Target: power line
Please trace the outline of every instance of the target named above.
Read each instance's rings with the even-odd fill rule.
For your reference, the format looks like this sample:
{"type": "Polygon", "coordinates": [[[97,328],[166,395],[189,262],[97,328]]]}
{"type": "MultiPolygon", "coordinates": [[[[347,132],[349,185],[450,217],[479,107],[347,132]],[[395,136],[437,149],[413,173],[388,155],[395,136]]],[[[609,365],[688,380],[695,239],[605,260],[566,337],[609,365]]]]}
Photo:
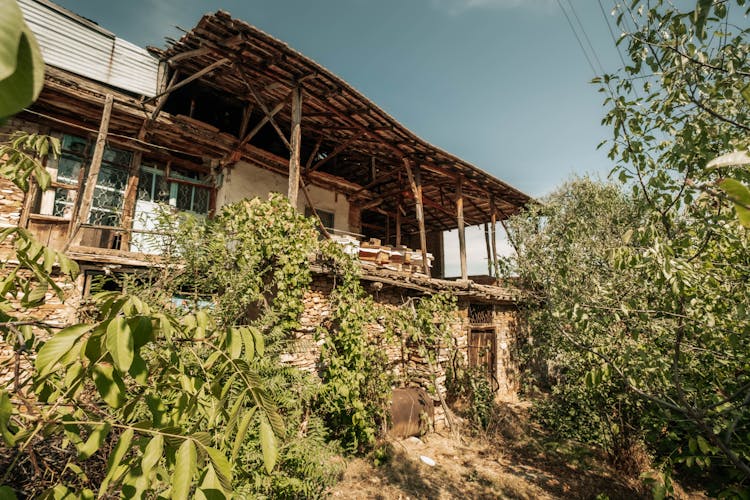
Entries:
{"type": "Polygon", "coordinates": [[[579,26],[584,37],[599,68],[601,74],[605,73],[603,66],[591,41],[583,25],[571,0],[567,0],[569,6],[579,26]]]}
{"type": "Polygon", "coordinates": [[[596,69],[583,44],[571,19],[561,2],[561,0],[557,0],[558,5],[562,11],[573,33],[584,56],[589,65],[590,68],[595,77],[597,74],[596,69]]]}
{"type": "Polygon", "coordinates": [[[615,47],[623,68],[627,66],[619,46],[617,38],[611,25],[608,17],[606,13],[602,4],[602,0],[598,0],[599,7],[606,24],[612,40],[615,47]]]}

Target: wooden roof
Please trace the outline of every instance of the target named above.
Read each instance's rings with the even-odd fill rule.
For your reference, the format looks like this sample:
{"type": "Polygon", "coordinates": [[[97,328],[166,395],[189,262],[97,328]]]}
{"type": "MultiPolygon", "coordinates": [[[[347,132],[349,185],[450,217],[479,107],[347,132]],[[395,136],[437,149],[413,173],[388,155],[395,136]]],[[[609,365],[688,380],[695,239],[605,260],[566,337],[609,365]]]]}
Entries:
{"type": "MultiPolygon", "coordinates": [[[[457,179],[462,178],[466,224],[478,224],[489,220],[492,197],[499,219],[513,214],[531,200],[529,196],[463,160],[421,139],[336,75],[275,38],[223,11],[204,16],[194,28],[165,50],[149,49],[185,77],[201,73],[200,82],[230,95],[267,114],[277,111],[270,123],[288,135],[291,121],[291,93],[296,84],[302,87],[302,175],[307,183],[320,184],[326,179],[334,186],[338,180],[349,187],[345,190],[353,204],[386,215],[394,215],[400,204],[407,209],[413,201],[404,166],[405,158],[421,169],[426,225],[433,230],[445,230],[457,227],[454,195],[457,179]]],[[[235,159],[260,154],[258,150],[241,143],[240,151],[235,151],[235,159]]]]}

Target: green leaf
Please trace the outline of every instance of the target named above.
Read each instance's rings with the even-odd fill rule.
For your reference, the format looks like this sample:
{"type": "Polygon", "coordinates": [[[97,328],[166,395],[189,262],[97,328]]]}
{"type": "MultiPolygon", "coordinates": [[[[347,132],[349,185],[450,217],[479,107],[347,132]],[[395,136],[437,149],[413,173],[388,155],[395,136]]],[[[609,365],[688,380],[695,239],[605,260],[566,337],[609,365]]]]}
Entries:
{"type": "Polygon", "coordinates": [[[733,203],[740,223],[745,227],[750,228],[750,209],[745,207],[750,207],[750,190],[745,185],[738,181],[730,178],[731,179],[725,179],[719,183],[719,187],[725,192],[733,203]]]}
{"type": "Polygon", "coordinates": [[[236,359],[241,355],[242,347],[242,338],[240,332],[237,328],[233,327],[228,327],[226,334],[226,349],[229,355],[232,359],[236,359]]]}
{"type": "Polygon", "coordinates": [[[85,443],[83,443],[78,447],[79,459],[85,460],[92,456],[101,446],[109,433],[111,429],[111,425],[107,422],[103,423],[104,424],[94,426],[94,427],[85,443]]]}
{"type": "Polygon", "coordinates": [[[162,457],[163,451],[164,439],[161,434],[157,434],[148,443],[144,451],[141,462],[141,468],[144,475],[148,475],[149,473],[162,457]]]}
{"type": "Polygon", "coordinates": [[[709,454],[712,450],[712,448],[709,444],[703,437],[699,435],[699,436],[696,437],[697,445],[701,452],[705,454],[709,454]]]}
{"type": "Polygon", "coordinates": [[[242,338],[242,341],[245,347],[245,359],[249,362],[253,360],[255,352],[255,342],[251,333],[249,329],[243,327],[239,329],[240,334],[242,338]]]}
{"type": "Polygon", "coordinates": [[[742,89],[741,94],[744,99],[746,103],[750,104],[750,84],[748,84],[742,89]]]}
{"type": "Polygon", "coordinates": [[[107,328],[106,337],[106,347],[112,357],[115,367],[122,373],[127,373],[134,359],[134,347],[133,338],[130,327],[123,317],[119,316],[111,320],[107,328]]]}
{"type": "Polygon", "coordinates": [[[262,334],[259,329],[255,328],[250,328],[255,344],[255,350],[259,356],[263,356],[264,350],[264,339],[262,334]]]}
{"type": "Polygon", "coordinates": [[[713,0],[698,0],[695,9],[693,19],[696,35],[701,39],[705,38],[706,35],[705,30],[705,24],[710,12],[710,10],[713,0]]]}
{"type": "Polygon", "coordinates": [[[134,434],[133,428],[129,428],[124,431],[120,437],[117,444],[110,455],[108,460],[107,473],[101,484],[98,495],[99,497],[104,496],[108,489],[110,483],[114,477],[117,470],[123,458],[129,450],[134,434]]]}
{"type": "Polygon", "coordinates": [[[145,387],[148,383],[148,374],[149,376],[148,366],[140,355],[136,353],[129,369],[129,373],[138,384],[145,387]]]}
{"type": "Polygon", "coordinates": [[[4,391],[0,391],[0,434],[5,442],[10,446],[14,446],[17,438],[11,430],[10,427],[10,419],[12,415],[13,407],[8,393],[4,391]]]}
{"type": "Polygon", "coordinates": [[[232,492],[232,467],[224,454],[215,448],[207,447],[203,449],[208,455],[210,461],[213,466],[214,470],[221,485],[225,492],[232,492]]]}
{"type": "Polygon", "coordinates": [[[35,364],[39,377],[42,378],[46,376],[50,373],[57,363],[74,345],[82,336],[93,328],[93,325],[87,324],[78,324],[63,329],[46,342],[39,351],[35,364]]]}
{"type": "Polygon", "coordinates": [[[119,374],[115,371],[111,365],[99,364],[94,367],[93,372],[94,382],[103,400],[110,406],[114,408],[120,408],[125,401],[125,386],[119,374]]]}
{"type": "Polygon", "coordinates": [[[234,442],[231,453],[231,460],[233,463],[236,459],[247,434],[248,429],[255,413],[256,407],[254,407],[245,412],[240,423],[234,439],[234,442]]]}
{"type": "Polygon", "coordinates": [[[176,458],[174,470],[172,477],[172,498],[175,500],[187,500],[189,496],[192,480],[197,464],[197,454],[195,445],[192,439],[185,439],[176,454],[176,458]]]}
{"type": "Polygon", "coordinates": [[[277,458],[277,451],[273,429],[268,421],[265,417],[262,417],[260,424],[260,440],[263,456],[264,465],[267,472],[269,475],[273,471],[277,458]]]}
{"type": "Polygon", "coordinates": [[[36,100],[42,88],[44,80],[44,63],[37,43],[31,31],[24,21],[22,13],[15,0],[0,0],[0,52],[0,120],[18,112],[36,100]]]}
{"type": "Polygon", "coordinates": [[[17,498],[14,490],[11,488],[7,486],[0,486],[0,500],[16,500],[17,498]]]}

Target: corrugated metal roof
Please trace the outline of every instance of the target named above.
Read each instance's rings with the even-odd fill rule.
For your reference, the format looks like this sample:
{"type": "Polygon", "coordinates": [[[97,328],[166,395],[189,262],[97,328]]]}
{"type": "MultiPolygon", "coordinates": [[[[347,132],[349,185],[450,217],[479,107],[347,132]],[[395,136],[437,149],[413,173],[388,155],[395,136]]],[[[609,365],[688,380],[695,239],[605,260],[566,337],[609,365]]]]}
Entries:
{"type": "Polygon", "coordinates": [[[26,21],[36,37],[46,64],[60,68],[122,90],[151,97],[156,95],[159,67],[159,61],[144,49],[119,38],[92,22],[49,2],[41,0],[18,0],[26,21]]]}

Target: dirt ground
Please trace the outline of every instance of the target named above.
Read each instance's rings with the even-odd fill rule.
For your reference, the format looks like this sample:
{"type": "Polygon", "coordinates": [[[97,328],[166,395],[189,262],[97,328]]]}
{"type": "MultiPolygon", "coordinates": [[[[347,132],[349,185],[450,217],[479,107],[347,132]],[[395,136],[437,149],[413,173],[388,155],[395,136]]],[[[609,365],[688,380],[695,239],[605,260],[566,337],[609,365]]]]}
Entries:
{"type": "Polygon", "coordinates": [[[510,498],[528,499],[587,498],[631,499],[650,498],[650,494],[637,478],[625,478],[608,466],[603,458],[588,448],[570,443],[552,443],[531,426],[526,417],[527,405],[505,405],[498,432],[482,436],[444,432],[431,434],[418,438],[391,441],[386,446],[390,458],[384,464],[376,466],[374,457],[354,459],[349,463],[343,479],[330,492],[331,497],[337,499],[452,499],[456,498],[479,499],[510,498]]]}

